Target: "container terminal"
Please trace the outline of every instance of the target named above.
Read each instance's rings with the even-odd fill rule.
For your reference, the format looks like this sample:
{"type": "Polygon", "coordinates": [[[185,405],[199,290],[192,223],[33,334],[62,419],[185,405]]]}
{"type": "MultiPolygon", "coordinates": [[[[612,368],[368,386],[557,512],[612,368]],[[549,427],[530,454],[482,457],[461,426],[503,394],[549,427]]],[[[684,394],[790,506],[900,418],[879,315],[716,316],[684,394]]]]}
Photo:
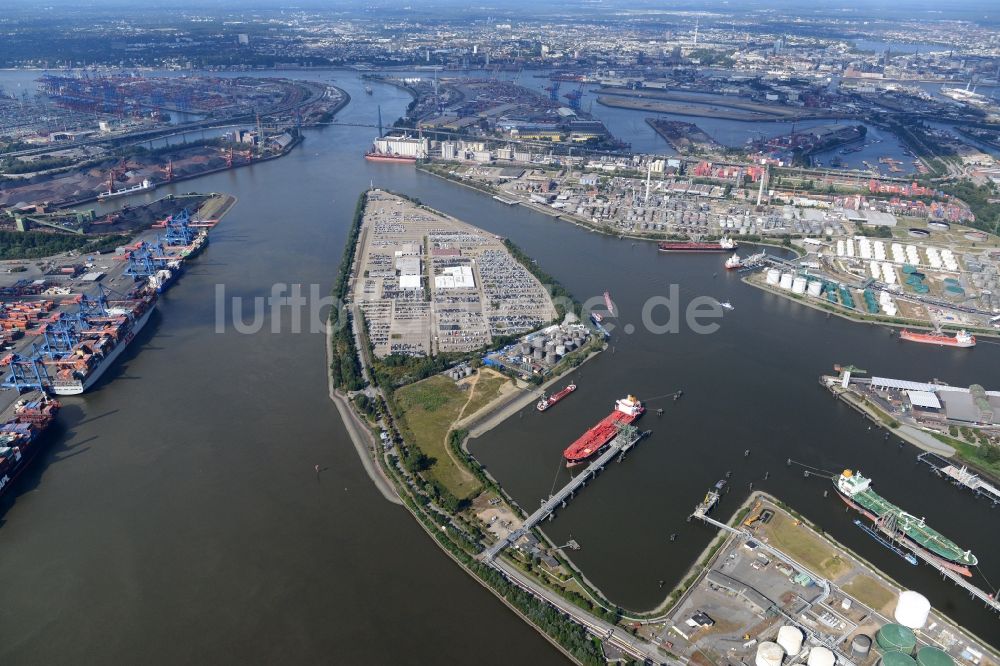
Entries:
{"type": "Polygon", "coordinates": [[[200,212],[216,214],[215,218],[203,218],[184,208],[157,221],[130,244],[120,246],[114,254],[80,257],[72,253],[51,258],[30,266],[27,262],[7,262],[20,270],[8,272],[11,281],[0,294],[0,324],[5,349],[0,362],[1,399],[15,399],[17,395],[30,391],[61,395],[81,394],[91,389],[149,321],[160,294],[172,286],[183,271],[186,261],[197,256],[208,244],[209,230],[232,205],[232,198],[208,198],[212,205],[200,207],[200,212]],[[48,274],[36,280],[18,277],[25,274],[36,275],[46,266],[48,274]]]}

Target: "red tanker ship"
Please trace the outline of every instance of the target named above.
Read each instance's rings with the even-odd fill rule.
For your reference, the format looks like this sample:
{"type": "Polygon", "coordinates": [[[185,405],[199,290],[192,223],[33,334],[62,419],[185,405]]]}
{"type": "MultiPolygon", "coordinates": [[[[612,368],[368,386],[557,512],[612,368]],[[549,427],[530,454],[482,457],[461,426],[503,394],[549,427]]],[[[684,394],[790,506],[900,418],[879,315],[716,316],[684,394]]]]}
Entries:
{"type": "Polygon", "coordinates": [[[547,396],[543,395],[542,399],[536,404],[536,409],[539,411],[544,411],[564,398],[577,389],[576,385],[571,383],[563,389],[559,391],[551,396],[547,396]]]}
{"type": "Polygon", "coordinates": [[[614,410],[597,424],[589,429],[579,438],[566,448],[563,455],[569,467],[581,464],[588,458],[595,454],[612,440],[618,432],[618,424],[626,425],[632,423],[641,416],[645,409],[641,402],[633,396],[629,395],[625,398],[616,401],[614,410]]]}

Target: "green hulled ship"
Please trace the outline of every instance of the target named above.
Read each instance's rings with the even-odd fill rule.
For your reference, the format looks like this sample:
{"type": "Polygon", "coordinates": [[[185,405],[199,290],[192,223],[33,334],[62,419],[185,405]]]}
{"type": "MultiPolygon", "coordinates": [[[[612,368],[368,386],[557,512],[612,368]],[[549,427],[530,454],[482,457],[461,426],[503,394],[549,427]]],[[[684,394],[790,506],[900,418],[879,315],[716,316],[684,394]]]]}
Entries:
{"type": "Polygon", "coordinates": [[[883,528],[898,538],[902,537],[910,546],[924,551],[937,558],[943,565],[966,575],[972,575],[967,568],[977,564],[979,559],[968,550],[965,550],[926,524],[923,518],[918,518],[904,511],[875,493],[871,488],[871,480],[851,470],[845,470],[842,474],[834,478],[835,485],[840,495],[848,504],[878,523],[883,528]]]}

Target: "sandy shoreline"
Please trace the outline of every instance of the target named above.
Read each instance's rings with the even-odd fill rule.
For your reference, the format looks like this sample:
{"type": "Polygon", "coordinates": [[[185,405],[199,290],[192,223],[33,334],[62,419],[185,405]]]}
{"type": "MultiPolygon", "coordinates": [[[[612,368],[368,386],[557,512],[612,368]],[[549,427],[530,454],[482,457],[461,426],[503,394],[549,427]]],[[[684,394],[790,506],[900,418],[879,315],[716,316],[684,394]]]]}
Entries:
{"type": "MultiPolygon", "coordinates": [[[[329,396],[337,408],[345,428],[353,444],[365,470],[375,486],[387,501],[397,504],[403,503],[389,480],[383,473],[381,468],[374,460],[378,445],[368,426],[361,422],[349,403],[347,397],[334,388],[332,375],[327,370],[329,396]]],[[[328,325],[326,337],[326,345],[327,367],[331,364],[332,332],[328,325]]]]}

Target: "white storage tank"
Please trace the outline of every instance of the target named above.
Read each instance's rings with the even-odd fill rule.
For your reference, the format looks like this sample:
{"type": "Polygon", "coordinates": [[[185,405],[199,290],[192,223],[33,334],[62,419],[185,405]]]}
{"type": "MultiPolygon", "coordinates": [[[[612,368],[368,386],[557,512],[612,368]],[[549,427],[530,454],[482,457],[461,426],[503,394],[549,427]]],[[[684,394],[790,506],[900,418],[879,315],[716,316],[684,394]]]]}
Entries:
{"type": "Polygon", "coordinates": [[[809,282],[807,288],[807,293],[811,296],[816,297],[820,297],[822,293],[822,282],[814,280],[809,282]]]}
{"type": "Polygon", "coordinates": [[[777,637],[777,643],[788,655],[792,656],[796,655],[801,651],[803,640],[803,635],[801,630],[797,627],[790,625],[785,625],[779,629],[777,637]]]}
{"type": "Polygon", "coordinates": [[[798,276],[793,279],[792,286],[792,292],[796,294],[804,294],[806,289],[807,281],[805,277],[798,276]]]}
{"type": "Polygon", "coordinates": [[[772,268],[767,271],[766,276],[766,283],[772,285],[778,285],[780,277],[780,272],[777,268],[772,268]]]}
{"type": "Polygon", "coordinates": [[[780,278],[779,287],[786,290],[790,290],[792,287],[793,279],[793,275],[790,273],[783,273],[780,278]]]}
{"type": "Polygon", "coordinates": [[[807,666],[834,666],[836,661],[835,656],[828,648],[821,646],[811,648],[807,662],[807,666]]]}
{"type": "Polygon", "coordinates": [[[926,597],[915,591],[907,590],[900,594],[894,613],[894,619],[900,624],[911,629],[919,629],[925,625],[930,611],[930,603],[926,597]]]}
{"type": "Polygon", "coordinates": [[[780,666],[784,655],[784,650],[775,642],[765,641],[758,644],[755,661],[755,666],[780,666]]]}

